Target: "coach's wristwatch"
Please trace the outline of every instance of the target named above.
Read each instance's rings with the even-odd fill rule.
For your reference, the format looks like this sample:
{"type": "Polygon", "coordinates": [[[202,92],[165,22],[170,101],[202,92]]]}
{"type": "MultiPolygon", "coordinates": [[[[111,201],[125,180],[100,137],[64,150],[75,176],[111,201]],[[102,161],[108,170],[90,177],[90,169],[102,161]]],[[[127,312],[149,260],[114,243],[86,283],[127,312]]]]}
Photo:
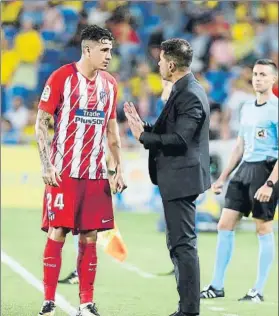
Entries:
{"type": "Polygon", "coordinates": [[[270,180],[269,179],[266,183],[267,186],[271,188],[274,188],[274,183],[270,180]]]}

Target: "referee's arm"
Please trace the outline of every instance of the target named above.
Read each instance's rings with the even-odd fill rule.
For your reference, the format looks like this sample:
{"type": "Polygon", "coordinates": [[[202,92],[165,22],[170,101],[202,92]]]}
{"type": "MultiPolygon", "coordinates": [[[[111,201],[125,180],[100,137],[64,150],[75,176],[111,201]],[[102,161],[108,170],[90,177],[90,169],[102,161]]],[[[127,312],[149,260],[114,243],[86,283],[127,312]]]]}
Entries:
{"type": "Polygon", "coordinates": [[[222,181],[226,181],[227,179],[230,175],[235,169],[238,166],[242,159],[244,152],[244,140],[242,136],[240,134],[237,139],[236,144],[232,152],[229,162],[227,166],[221,174],[219,178],[222,181]]]}
{"type": "Polygon", "coordinates": [[[278,180],[278,159],[267,181],[273,181],[271,182],[275,184],[278,180]]]}

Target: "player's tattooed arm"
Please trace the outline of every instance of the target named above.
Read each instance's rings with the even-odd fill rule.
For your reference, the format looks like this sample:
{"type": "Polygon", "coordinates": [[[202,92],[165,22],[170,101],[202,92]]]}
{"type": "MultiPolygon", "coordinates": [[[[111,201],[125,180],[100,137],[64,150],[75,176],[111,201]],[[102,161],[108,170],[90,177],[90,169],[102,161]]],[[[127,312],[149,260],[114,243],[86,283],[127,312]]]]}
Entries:
{"type": "Polygon", "coordinates": [[[51,167],[50,157],[48,145],[48,130],[51,118],[52,118],[51,114],[48,113],[42,110],[39,110],[37,115],[36,126],[35,126],[37,142],[41,161],[43,169],[47,170],[47,169],[51,167]]]}
{"type": "MultiPolygon", "coordinates": [[[[44,111],[39,109],[36,122],[35,129],[37,142],[41,161],[43,177],[44,182],[49,185],[58,186],[58,183],[56,179],[57,175],[57,171],[52,164],[50,158],[50,153],[48,143],[49,136],[48,131],[49,126],[52,115],[44,111]]],[[[59,176],[58,174],[58,179],[60,179],[59,176]]]]}

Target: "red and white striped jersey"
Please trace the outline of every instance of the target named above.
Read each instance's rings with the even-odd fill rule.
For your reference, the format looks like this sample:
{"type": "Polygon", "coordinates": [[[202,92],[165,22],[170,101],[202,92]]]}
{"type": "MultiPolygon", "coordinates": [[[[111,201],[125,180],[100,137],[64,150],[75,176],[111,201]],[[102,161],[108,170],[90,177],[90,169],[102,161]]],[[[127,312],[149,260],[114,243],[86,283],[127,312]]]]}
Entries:
{"type": "Polygon", "coordinates": [[[74,178],[107,179],[107,173],[104,136],[109,119],[116,118],[116,107],[117,85],[116,80],[108,73],[104,71],[99,71],[95,79],[91,81],[82,75],[77,69],[75,63],[63,66],[51,74],[47,82],[43,91],[39,105],[39,109],[54,115],[54,136],[51,146],[51,161],[60,174],[66,174],[74,178]]]}

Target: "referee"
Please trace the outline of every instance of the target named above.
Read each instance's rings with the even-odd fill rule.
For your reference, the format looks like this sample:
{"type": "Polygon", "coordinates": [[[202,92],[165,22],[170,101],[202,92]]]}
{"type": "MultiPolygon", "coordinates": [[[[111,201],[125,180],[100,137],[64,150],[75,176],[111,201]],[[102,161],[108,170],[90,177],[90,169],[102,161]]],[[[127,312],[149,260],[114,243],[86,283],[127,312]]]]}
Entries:
{"type": "Polygon", "coordinates": [[[273,220],[278,199],[278,98],[272,93],[272,88],[278,77],[278,70],[276,65],[272,60],[262,59],[256,62],[253,69],[253,87],[256,94],[256,100],[246,101],[242,107],[240,115],[241,119],[239,133],[233,153],[227,167],[222,173],[217,181],[212,185],[212,189],[215,194],[220,194],[224,184],[234,169],[241,163],[236,173],[230,181],[225,199],[225,205],[218,226],[218,236],[214,276],[209,286],[205,287],[201,293],[201,299],[225,297],[224,286],[225,273],[231,258],[234,246],[234,230],[242,216],[248,217],[251,211],[255,221],[259,244],[259,254],[257,279],[254,285],[240,301],[260,302],[264,300],[263,292],[275,254],[275,246],[273,230],[273,220]]]}

